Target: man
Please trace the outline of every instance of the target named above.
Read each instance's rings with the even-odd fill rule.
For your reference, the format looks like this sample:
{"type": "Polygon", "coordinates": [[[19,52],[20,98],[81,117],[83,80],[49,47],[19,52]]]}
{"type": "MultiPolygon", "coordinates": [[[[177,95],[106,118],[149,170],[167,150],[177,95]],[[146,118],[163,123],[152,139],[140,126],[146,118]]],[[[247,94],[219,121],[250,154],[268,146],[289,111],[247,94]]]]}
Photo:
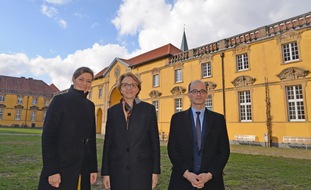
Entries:
{"type": "Polygon", "coordinates": [[[168,154],[173,166],[168,190],[192,190],[196,189],[213,190],[224,190],[223,170],[228,160],[230,153],[229,141],[224,116],[215,112],[210,111],[205,108],[205,103],[207,96],[207,90],[206,86],[202,81],[196,80],[189,84],[188,89],[188,96],[191,102],[191,106],[188,110],[173,114],[171,121],[168,145],[168,154]]]}

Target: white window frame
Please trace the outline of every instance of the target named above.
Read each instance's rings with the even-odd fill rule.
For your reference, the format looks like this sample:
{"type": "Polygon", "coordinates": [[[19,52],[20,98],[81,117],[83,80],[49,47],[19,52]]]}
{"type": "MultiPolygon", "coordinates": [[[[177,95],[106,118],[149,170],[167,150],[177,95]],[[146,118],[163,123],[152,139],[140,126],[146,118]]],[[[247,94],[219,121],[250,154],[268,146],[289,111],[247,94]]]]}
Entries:
{"type": "Polygon", "coordinates": [[[3,116],[4,109],[2,108],[0,108],[0,120],[2,120],[3,116]]]}
{"type": "Polygon", "coordinates": [[[17,97],[17,104],[23,104],[23,97],[17,97]]]}
{"type": "Polygon", "coordinates": [[[88,96],[91,101],[92,99],[92,91],[89,91],[88,96]]]}
{"type": "Polygon", "coordinates": [[[47,110],[43,110],[42,113],[42,121],[44,121],[46,116],[47,110]]]}
{"type": "Polygon", "coordinates": [[[305,121],[305,117],[304,102],[303,92],[302,85],[293,85],[291,86],[286,86],[287,107],[288,113],[288,117],[289,121],[305,121]]]}
{"type": "Polygon", "coordinates": [[[248,54],[246,53],[242,53],[244,54],[240,54],[236,55],[236,63],[237,71],[241,71],[248,70],[249,68],[249,63],[248,54]]]}
{"type": "Polygon", "coordinates": [[[182,69],[176,69],[175,72],[175,76],[174,74],[175,78],[175,83],[183,82],[182,81],[182,69]]]}
{"type": "Polygon", "coordinates": [[[16,109],[15,120],[17,121],[21,120],[22,110],[20,109],[16,109]]]}
{"type": "Polygon", "coordinates": [[[36,115],[37,111],[33,110],[31,113],[31,121],[34,122],[36,121],[36,115]]]}
{"type": "Polygon", "coordinates": [[[182,110],[182,98],[179,98],[175,99],[174,104],[175,102],[175,113],[183,111],[182,110]]]}
{"type": "Polygon", "coordinates": [[[49,106],[50,100],[51,99],[45,99],[44,101],[44,105],[47,106],[49,106]]]}
{"type": "Polygon", "coordinates": [[[283,62],[286,63],[287,63],[299,60],[299,55],[298,44],[295,40],[295,42],[285,43],[287,44],[282,44],[282,48],[283,62]]]}
{"type": "Polygon", "coordinates": [[[239,111],[240,121],[243,122],[251,122],[252,120],[252,111],[251,98],[251,94],[249,90],[245,90],[247,91],[240,91],[238,92],[239,100],[239,111]]]}
{"type": "Polygon", "coordinates": [[[201,64],[201,68],[202,78],[212,77],[210,76],[212,76],[211,67],[211,62],[205,62],[207,63],[203,63],[201,64]]]}
{"type": "Polygon", "coordinates": [[[153,106],[155,107],[157,117],[158,119],[159,105],[159,101],[157,100],[153,100],[155,101],[152,101],[153,106]]]}
{"type": "Polygon", "coordinates": [[[159,74],[155,74],[154,76],[153,74],[153,87],[159,87],[159,74]]]}
{"type": "Polygon", "coordinates": [[[0,95],[0,102],[5,102],[5,96],[4,95],[0,95]]]}
{"type": "Polygon", "coordinates": [[[98,98],[102,98],[103,90],[102,88],[99,88],[98,98]]]}
{"type": "Polygon", "coordinates": [[[208,95],[207,100],[206,98],[205,106],[208,110],[212,111],[213,110],[212,95],[208,95]]]}
{"type": "Polygon", "coordinates": [[[38,98],[34,97],[32,99],[32,105],[38,105],[38,98]]]}

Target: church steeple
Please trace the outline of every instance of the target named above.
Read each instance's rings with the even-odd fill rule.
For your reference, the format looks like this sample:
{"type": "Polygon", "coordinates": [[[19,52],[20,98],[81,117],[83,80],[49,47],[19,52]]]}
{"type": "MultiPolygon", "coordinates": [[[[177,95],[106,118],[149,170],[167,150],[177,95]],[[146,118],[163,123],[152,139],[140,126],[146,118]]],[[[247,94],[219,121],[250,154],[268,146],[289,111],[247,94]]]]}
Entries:
{"type": "Polygon", "coordinates": [[[184,51],[188,51],[188,46],[185,32],[185,28],[184,28],[182,40],[181,47],[180,49],[184,52],[184,51]]]}

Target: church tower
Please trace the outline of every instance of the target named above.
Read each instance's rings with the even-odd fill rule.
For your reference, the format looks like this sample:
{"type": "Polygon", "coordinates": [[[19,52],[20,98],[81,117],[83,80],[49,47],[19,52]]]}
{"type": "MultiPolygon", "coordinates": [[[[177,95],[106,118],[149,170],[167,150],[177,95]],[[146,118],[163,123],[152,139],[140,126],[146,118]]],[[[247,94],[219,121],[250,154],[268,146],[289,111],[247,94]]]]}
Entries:
{"type": "Polygon", "coordinates": [[[185,28],[184,27],[183,35],[182,39],[181,48],[180,48],[183,52],[188,51],[188,47],[187,40],[185,32],[185,28]]]}

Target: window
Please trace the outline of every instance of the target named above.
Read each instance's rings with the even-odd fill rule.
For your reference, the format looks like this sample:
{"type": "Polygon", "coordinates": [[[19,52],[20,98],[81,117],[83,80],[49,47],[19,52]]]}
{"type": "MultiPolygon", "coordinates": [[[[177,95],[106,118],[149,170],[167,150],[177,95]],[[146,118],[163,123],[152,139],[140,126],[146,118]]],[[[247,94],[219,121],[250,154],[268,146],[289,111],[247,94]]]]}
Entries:
{"type": "Polygon", "coordinates": [[[15,120],[21,120],[21,116],[22,110],[21,109],[17,109],[16,111],[15,120]]]}
{"type": "Polygon", "coordinates": [[[175,100],[175,113],[183,111],[182,110],[182,99],[180,98],[176,99],[175,100]]]}
{"type": "Polygon", "coordinates": [[[248,56],[246,52],[245,54],[241,54],[236,56],[237,70],[238,71],[248,70],[249,69],[248,56]]]}
{"type": "Polygon", "coordinates": [[[205,106],[207,109],[212,111],[212,97],[213,96],[209,95],[206,100],[205,105],[205,106]]]}
{"type": "Polygon", "coordinates": [[[4,109],[2,108],[0,108],[0,119],[1,121],[3,117],[3,113],[4,109]]]}
{"type": "Polygon", "coordinates": [[[99,91],[98,98],[102,98],[102,88],[99,88],[99,91]]]}
{"type": "Polygon", "coordinates": [[[207,63],[205,63],[201,64],[202,79],[203,78],[210,77],[211,75],[211,63],[209,62],[207,63]]]}
{"type": "Polygon", "coordinates": [[[153,75],[153,87],[158,87],[159,85],[159,75],[157,74],[155,75],[153,75]]]}
{"type": "Polygon", "coordinates": [[[88,96],[91,101],[92,99],[92,91],[89,91],[88,96]]]}
{"type": "Polygon", "coordinates": [[[32,122],[36,121],[36,111],[32,111],[31,114],[31,120],[32,122]]]}
{"type": "Polygon", "coordinates": [[[177,69],[176,71],[175,69],[175,83],[182,82],[182,70],[181,69],[177,69]]]}
{"type": "Polygon", "coordinates": [[[48,111],[44,110],[42,112],[42,121],[44,121],[46,116],[46,112],[48,111]]]}
{"type": "Polygon", "coordinates": [[[4,95],[0,95],[0,102],[5,102],[5,96],[4,95]]]}
{"type": "Polygon", "coordinates": [[[17,104],[23,104],[23,97],[18,97],[17,100],[17,104]]]}
{"type": "Polygon", "coordinates": [[[286,86],[286,91],[287,101],[287,106],[289,118],[289,121],[305,121],[305,116],[304,107],[303,96],[302,87],[301,85],[297,85],[295,86],[286,86]]]}
{"type": "Polygon", "coordinates": [[[32,100],[32,105],[38,105],[38,98],[33,97],[32,100]]]}
{"type": "Polygon", "coordinates": [[[242,91],[238,93],[239,95],[240,117],[240,121],[244,121],[249,122],[247,121],[252,121],[251,104],[250,91],[242,91]]]}
{"type": "Polygon", "coordinates": [[[298,46],[297,42],[292,42],[290,43],[284,44],[282,45],[283,59],[284,63],[293,62],[291,61],[299,60],[299,57],[298,46]]]}
{"type": "Polygon", "coordinates": [[[153,106],[154,105],[156,111],[157,119],[158,117],[158,101],[156,100],[157,101],[152,101],[153,106]]]}
{"type": "Polygon", "coordinates": [[[49,99],[45,99],[44,101],[44,105],[47,106],[49,106],[50,100],[49,99]]]}

